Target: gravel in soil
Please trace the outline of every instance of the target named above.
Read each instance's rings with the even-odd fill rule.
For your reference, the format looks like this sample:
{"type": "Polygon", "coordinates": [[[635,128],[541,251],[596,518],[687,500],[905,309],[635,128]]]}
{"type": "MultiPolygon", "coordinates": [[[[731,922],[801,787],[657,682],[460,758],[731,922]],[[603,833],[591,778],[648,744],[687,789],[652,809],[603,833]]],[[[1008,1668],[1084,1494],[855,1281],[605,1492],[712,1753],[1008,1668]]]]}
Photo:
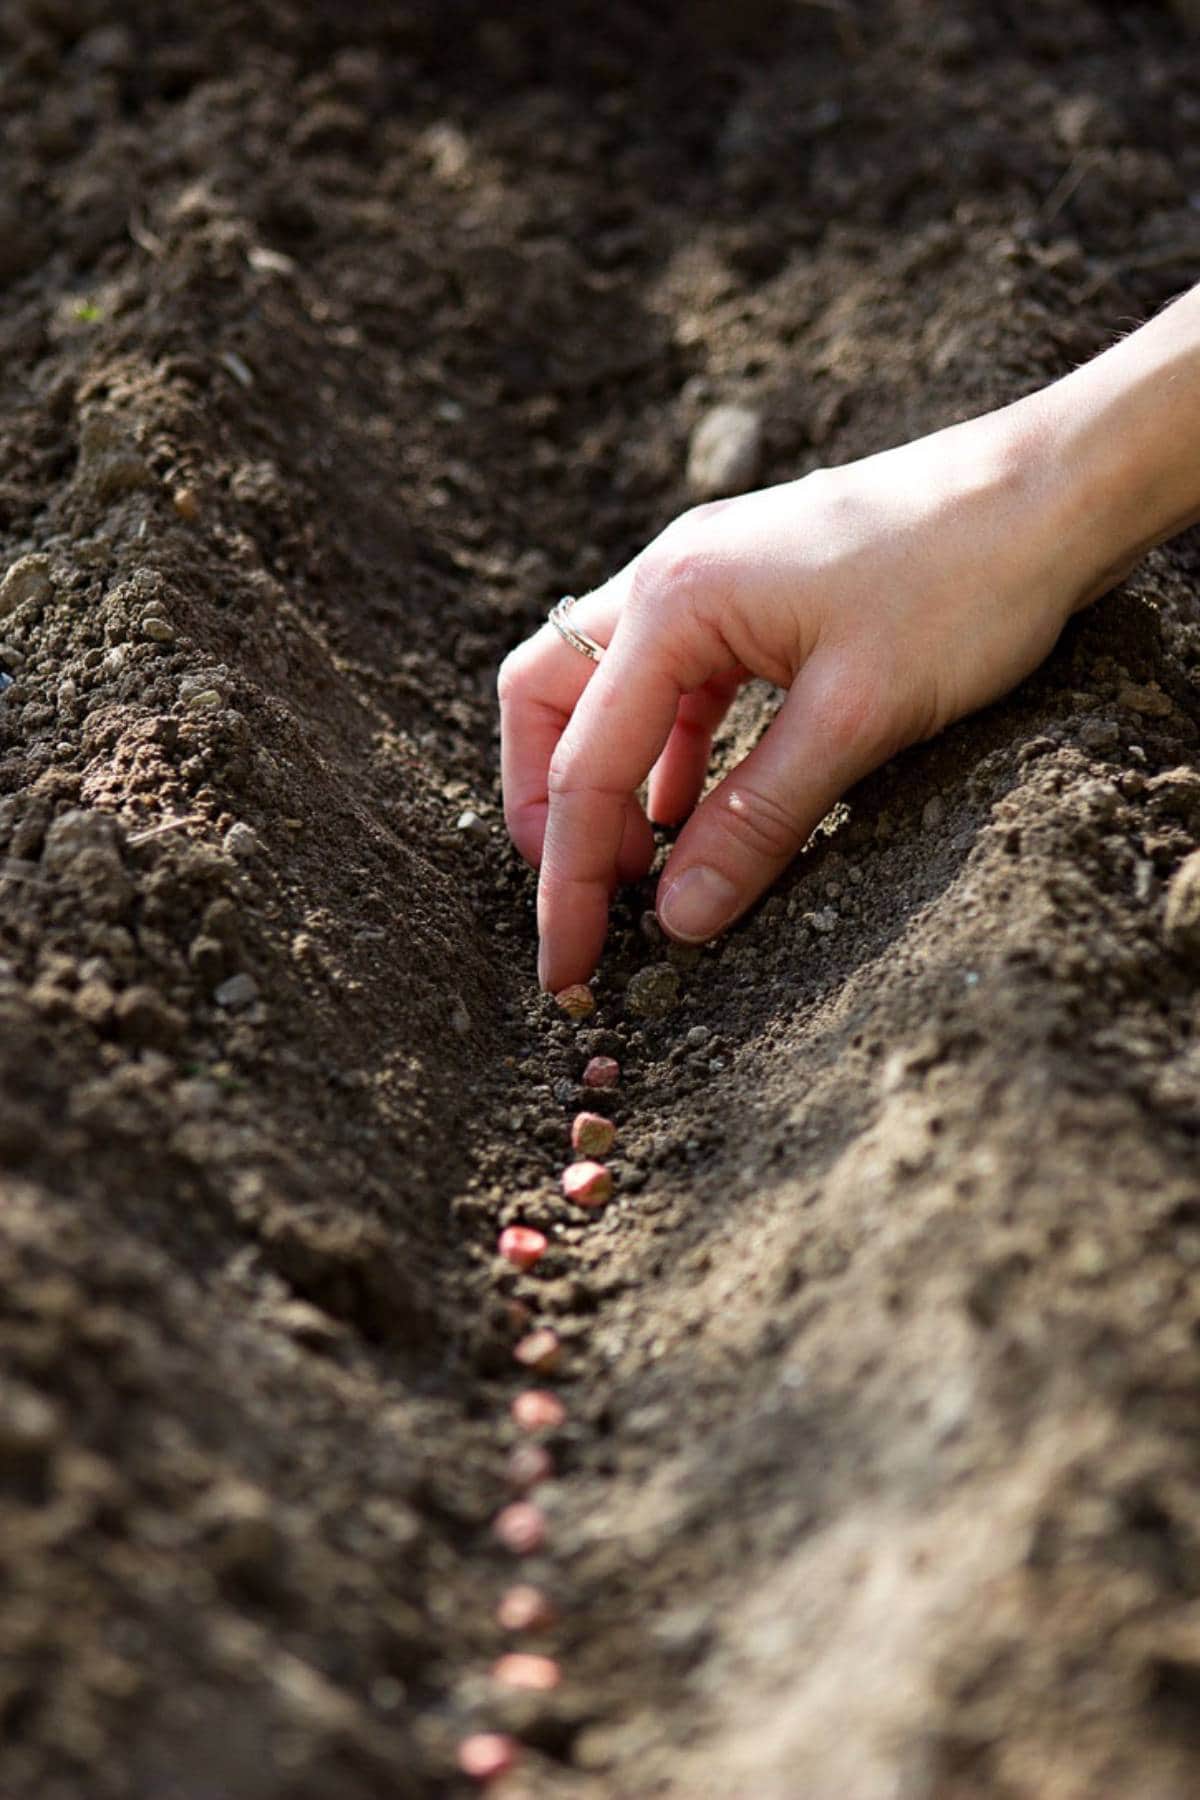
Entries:
{"type": "MultiPolygon", "coordinates": [[[[15,1800],[348,1800],[461,1793],[460,1740],[515,1736],[529,1795],[1182,1800],[1200,1781],[1200,1197],[1194,851],[1200,838],[1200,563],[1192,537],[1161,551],[1083,620],[1021,693],[889,766],[847,799],[774,894],[715,951],[667,950],[639,893],[621,895],[591,1017],[572,1023],[534,989],[532,883],[503,837],[495,772],[494,667],[557,598],[606,576],[688,502],[688,451],[719,407],[739,409],[743,461],[720,481],[782,480],[1000,403],[1085,357],[1195,274],[1200,54],[1185,6],[698,4],[551,8],[154,1],[16,0],[0,13],[0,91],[9,155],[0,226],[0,1787],[15,1800]],[[539,1330],[562,1346],[534,1516],[545,1545],[516,1564],[490,1528],[511,1494],[517,1344],[539,1330]],[[497,1689],[488,1672],[514,1644],[495,1614],[513,1579],[546,1597],[536,1650],[564,1672],[554,1690],[497,1689]],[[582,1216],[557,1190],[581,1108],[617,1122],[611,1204],[582,1216]],[[543,1231],[547,1252],[525,1273],[495,1255],[505,1226],[543,1231]]],[[[748,690],[720,740],[722,768],[754,742],[775,701],[748,690]]]]}

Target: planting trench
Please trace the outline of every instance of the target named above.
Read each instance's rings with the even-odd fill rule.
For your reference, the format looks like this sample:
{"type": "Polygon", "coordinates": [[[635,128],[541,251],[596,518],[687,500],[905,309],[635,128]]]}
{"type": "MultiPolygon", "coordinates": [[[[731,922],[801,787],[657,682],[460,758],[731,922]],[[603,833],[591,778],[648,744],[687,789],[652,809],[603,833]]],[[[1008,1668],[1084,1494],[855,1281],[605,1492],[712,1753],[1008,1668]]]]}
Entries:
{"type": "MultiPolygon", "coordinates": [[[[1020,694],[885,769],[853,794],[767,902],[715,950],[669,953],[644,918],[651,890],[619,896],[592,1019],[571,1024],[534,990],[532,886],[498,823],[494,667],[553,601],[616,568],[683,506],[687,435],[711,404],[734,399],[762,412],[767,480],[864,453],[1015,395],[1088,355],[1195,275],[1200,54],[1173,10],[1076,4],[695,7],[499,8],[133,5],[27,0],[0,13],[0,90],[10,157],[0,242],[0,758],[0,1793],[49,1800],[335,1800],[463,1792],[456,1746],[472,1730],[507,1730],[526,1747],[509,1794],[716,1797],[1188,1796],[1200,1773],[1200,1207],[1196,973],[1163,936],[1165,886],[1200,836],[1195,541],[1166,548],[1082,621],[1020,694]],[[511,1349],[531,1322],[563,1340],[546,1550],[517,1560],[493,1541],[521,1376],[511,1349]],[[586,1217],[557,1194],[585,1060],[617,1057],[615,1201],[586,1217]],[[517,1573],[553,1594],[561,1687],[530,1695],[496,1687],[497,1599],[517,1573]],[[630,977],[667,961],[680,995],[661,1019],[626,1006],[630,977]],[[542,1227],[552,1249],[524,1276],[494,1255],[501,1228],[542,1227]]],[[[721,738],[720,767],[751,744],[773,702],[748,692],[721,738]]]]}

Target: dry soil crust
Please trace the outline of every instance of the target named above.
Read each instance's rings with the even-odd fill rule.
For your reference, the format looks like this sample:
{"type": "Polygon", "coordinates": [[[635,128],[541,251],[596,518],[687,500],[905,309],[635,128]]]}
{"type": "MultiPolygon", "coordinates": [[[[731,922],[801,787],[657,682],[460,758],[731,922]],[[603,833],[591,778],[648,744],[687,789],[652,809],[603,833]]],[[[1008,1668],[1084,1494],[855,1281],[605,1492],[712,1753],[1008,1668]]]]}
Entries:
{"type": "MultiPolygon", "coordinates": [[[[1200,835],[1200,631],[1194,543],[1161,553],[1081,624],[1020,696],[905,758],[863,787],[770,901],[716,953],[681,958],[682,1000],[662,1022],[626,1017],[628,977],[665,954],[638,927],[646,895],[625,896],[587,1027],[557,1021],[532,983],[531,885],[497,823],[493,667],[556,595],[610,572],[680,508],[687,430],[715,400],[762,409],[770,480],[868,451],[1011,396],[1086,355],[1195,272],[1200,58],[1169,9],[1092,4],[376,5],[11,0],[0,9],[0,283],[0,664],[14,679],[0,698],[0,1793],[22,1800],[352,1800],[456,1793],[454,1742],[475,1725],[508,1724],[530,1745],[522,1792],[688,1800],[1182,1800],[1200,1788],[1200,1092],[1196,976],[1163,939],[1164,885],[1200,835]],[[504,1702],[487,1687],[504,1562],[487,1529],[502,1497],[517,1297],[561,1332],[569,1410],[541,1575],[562,1604],[560,1692],[504,1702]],[[574,1224],[553,1194],[584,1056],[621,1057],[619,1199],[595,1224],[574,1224]],[[496,1229],[515,1219],[550,1227],[555,1248],[532,1276],[498,1272],[496,1229]]],[[[749,694],[723,740],[726,761],[754,737],[770,702],[749,694]]]]}

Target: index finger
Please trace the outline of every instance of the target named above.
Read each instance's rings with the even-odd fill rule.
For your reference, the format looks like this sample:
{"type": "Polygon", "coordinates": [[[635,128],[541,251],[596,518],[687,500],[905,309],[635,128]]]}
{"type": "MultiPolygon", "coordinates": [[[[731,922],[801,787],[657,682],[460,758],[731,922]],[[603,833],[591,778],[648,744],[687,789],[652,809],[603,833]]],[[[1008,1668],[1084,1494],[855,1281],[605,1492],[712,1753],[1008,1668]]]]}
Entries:
{"type": "Polygon", "coordinates": [[[626,808],[661,753],[674,725],[681,696],[717,671],[712,650],[667,629],[665,616],[649,617],[626,610],[618,622],[610,644],[561,735],[548,772],[548,805],[538,893],[539,980],[550,991],[589,977],[596,966],[606,933],[609,896],[615,881],[626,808]]]}
{"type": "MultiPolygon", "coordinates": [[[[597,665],[567,643],[548,623],[506,658],[499,675],[501,778],[506,826],[519,852],[533,867],[540,865],[548,806],[548,770],[561,736],[597,665]]],[[[645,873],[652,856],[652,835],[639,803],[632,798],[627,809],[618,872],[625,879],[636,879],[645,873]]],[[[611,639],[622,596],[619,580],[583,599],[573,619],[603,646],[611,639]]]]}

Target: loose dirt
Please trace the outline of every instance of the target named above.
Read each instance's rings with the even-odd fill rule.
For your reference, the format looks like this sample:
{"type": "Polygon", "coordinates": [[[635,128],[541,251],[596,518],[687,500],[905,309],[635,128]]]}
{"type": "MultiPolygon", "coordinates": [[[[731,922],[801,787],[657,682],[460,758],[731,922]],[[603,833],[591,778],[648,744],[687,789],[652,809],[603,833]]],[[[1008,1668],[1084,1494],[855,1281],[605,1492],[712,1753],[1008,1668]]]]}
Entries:
{"type": "MultiPolygon", "coordinates": [[[[504,839],[496,783],[494,667],[555,599],[614,570],[684,505],[688,434],[717,403],[760,413],[766,480],[847,459],[1012,397],[1088,355],[1195,277],[1200,239],[1200,51],[1167,7],[913,0],[544,6],[13,0],[0,11],[6,178],[0,201],[0,952],[0,1793],[24,1800],[353,1800],[460,1794],[455,1745],[470,1730],[512,1730],[529,1748],[508,1794],[714,1800],[1182,1800],[1200,1788],[1200,1042],[1193,938],[1164,924],[1168,880],[1200,839],[1200,555],[1182,539],[1072,628],[1044,671],[1012,699],[894,763],[854,793],[772,897],[717,950],[683,956],[655,940],[646,891],[621,897],[591,1019],[573,1025],[535,993],[531,879],[504,839]],[[506,1499],[517,1338],[548,1325],[563,1342],[546,1551],[515,1562],[489,1530],[506,1499]],[[571,1116],[584,1104],[617,1120],[615,1202],[584,1218],[558,1194],[571,1116]],[[493,1612],[514,1573],[551,1595],[562,1622],[535,1642],[507,1642],[493,1612]],[[487,1670],[506,1647],[560,1658],[555,1692],[497,1692],[487,1670]],[[494,1254],[501,1227],[539,1227],[551,1248],[526,1275],[494,1254]],[[620,1060],[617,1090],[579,1086],[592,1055],[620,1060]]],[[[773,701],[749,692],[722,737],[722,767],[754,740],[773,701]]]]}

